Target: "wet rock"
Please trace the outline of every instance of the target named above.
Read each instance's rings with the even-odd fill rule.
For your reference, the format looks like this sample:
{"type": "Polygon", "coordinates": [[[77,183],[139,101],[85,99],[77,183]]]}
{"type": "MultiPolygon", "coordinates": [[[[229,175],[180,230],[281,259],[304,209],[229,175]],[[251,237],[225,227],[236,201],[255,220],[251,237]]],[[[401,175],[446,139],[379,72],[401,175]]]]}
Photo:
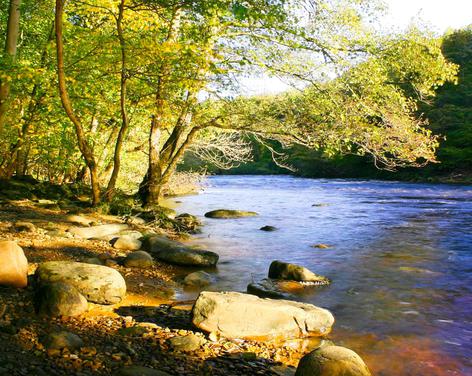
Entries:
{"type": "Polygon", "coordinates": [[[131,365],[133,366],[129,366],[119,369],[116,374],[118,376],[170,376],[170,374],[166,373],[166,372],[151,368],[141,366],[131,365]]]}
{"type": "Polygon", "coordinates": [[[89,227],[73,227],[67,230],[75,236],[79,238],[88,239],[104,237],[110,235],[114,235],[119,233],[129,228],[126,224],[106,224],[104,225],[100,225],[89,227]]]}
{"type": "Polygon", "coordinates": [[[293,293],[301,292],[304,290],[304,286],[298,282],[294,281],[284,281],[278,280],[264,279],[259,282],[253,282],[247,286],[247,292],[254,295],[258,296],[262,298],[285,299],[293,298],[294,297],[293,293]]]}
{"type": "Polygon", "coordinates": [[[57,316],[74,316],[79,315],[87,311],[88,305],[86,298],[74,287],[64,283],[58,282],[41,286],[36,293],[35,301],[36,299],[37,310],[40,315],[44,315],[56,317],[57,316]]]}
{"type": "Polygon", "coordinates": [[[0,241],[0,285],[19,288],[23,288],[27,286],[28,262],[22,248],[12,241],[0,241]]]}
{"type": "Polygon", "coordinates": [[[214,332],[218,335],[228,338],[237,338],[257,340],[282,339],[325,335],[329,333],[334,322],[334,318],[329,311],[310,304],[284,300],[261,299],[253,295],[231,292],[206,292],[201,292],[194,305],[192,312],[192,321],[195,326],[207,332],[214,332]]]}
{"type": "Polygon", "coordinates": [[[112,242],[113,247],[117,249],[124,250],[132,251],[136,251],[140,249],[142,245],[141,241],[134,238],[134,237],[128,235],[124,235],[117,238],[113,241],[112,242]]]}
{"type": "Polygon", "coordinates": [[[322,243],[318,244],[315,244],[310,247],[315,248],[322,249],[326,249],[333,248],[330,245],[322,243]]]}
{"type": "Polygon", "coordinates": [[[189,274],[185,277],[183,282],[186,286],[193,287],[202,287],[210,285],[212,281],[212,278],[210,274],[203,271],[198,271],[189,274]]]}
{"type": "Polygon", "coordinates": [[[267,225],[260,228],[261,231],[272,232],[277,230],[277,228],[273,226],[267,225]]]}
{"type": "Polygon", "coordinates": [[[185,245],[179,242],[172,241],[163,237],[157,236],[149,237],[145,244],[145,248],[154,256],[158,259],[172,264],[188,266],[214,266],[218,261],[219,257],[216,253],[209,251],[192,248],[185,245]]]}
{"type": "Polygon", "coordinates": [[[205,341],[204,339],[200,337],[193,334],[190,334],[185,336],[179,336],[173,337],[169,339],[169,343],[171,347],[174,351],[189,352],[197,350],[205,341]]]}
{"type": "Polygon", "coordinates": [[[247,217],[256,216],[259,214],[258,213],[250,211],[233,210],[223,209],[218,209],[205,213],[205,217],[210,218],[227,219],[236,218],[247,217]]]}
{"type": "Polygon", "coordinates": [[[73,333],[66,331],[60,331],[58,332],[50,333],[43,341],[44,346],[48,349],[55,349],[60,350],[65,348],[70,349],[68,350],[78,348],[83,346],[83,340],[77,335],[73,333]]]}
{"type": "Polygon", "coordinates": [[[30,222],[18,221],[14,224],[14,229],[18,232],[29,232],[31,233],[36,232],[36,226],[30,222]]]}
{"type": "Polygon", "coordinates": [[[100,304],[115,304],[120,302],[126,293],[126,285],[125,281],[119,272],[114,269],[105,266],[74,262],[64,261],[53,261],[40,264],[35,274],[40,285],[56,282],[63,282],[74,286],[88,301],[100,304]]]}
{"type": "Polygon", "coordinates": [[[125,267],[132,268],[130,267],[139,268],[149,268],[153,266],[154,262],[152,256],[148,253],[144,251],[137,251],[132,253],[128,254],[123,263],[125,267]]]}
{"type": "Polygon", "coordinates": [[[368,368],[358,354],[351,350],[340,346],[324,346],[306,355],[300,360],[295,376],[372,376],[368,368]]]}
{"type": "Polygon", "coordinates": [[[326,277],[318,275],[314,273],[308,269],[302,266],[294,264],[282,262],[283,261],[273,261],[270,266],[269,269],[268,277],[274,279],[291,280],[303,282],[311,282],[317,285],[326,285],[330,283],[326,277]]]}

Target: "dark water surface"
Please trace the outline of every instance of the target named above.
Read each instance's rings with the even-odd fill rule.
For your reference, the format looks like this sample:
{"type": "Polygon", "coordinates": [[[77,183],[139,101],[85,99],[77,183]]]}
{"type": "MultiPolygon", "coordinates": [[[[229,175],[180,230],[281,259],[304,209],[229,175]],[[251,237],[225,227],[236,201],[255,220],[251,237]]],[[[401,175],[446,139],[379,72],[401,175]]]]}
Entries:
{"type": "Polygon", "coordinates": [[[266,277],[270,262],[276,259],[300,264],[333,280],[329,287],[307,289],[298,299],[330,309],[337,320],[331,337],[338,343],[350,347],[361,354],[376,375],[472,375],[472,187],[375,181],[310,179],[295,178],[287,176],[220,176],[208,178],[208,188],[200,195],[184,197],[178,211],[200,215],[206,225],[195,241],[220,254],[220,264],[213,272],[218,282],[211,289],[245,291],[248,283],[266,277]],[[220,208],[252,210],[259,212],[259,217],[223,220],[203,218],[204,212],[220,208]],[[267,233],[258,229],[265,225],[277,226],[280,230],[267,233]],[[317,249],[310,246],[319,243],[331,245],[330,249],[317,249]]]}

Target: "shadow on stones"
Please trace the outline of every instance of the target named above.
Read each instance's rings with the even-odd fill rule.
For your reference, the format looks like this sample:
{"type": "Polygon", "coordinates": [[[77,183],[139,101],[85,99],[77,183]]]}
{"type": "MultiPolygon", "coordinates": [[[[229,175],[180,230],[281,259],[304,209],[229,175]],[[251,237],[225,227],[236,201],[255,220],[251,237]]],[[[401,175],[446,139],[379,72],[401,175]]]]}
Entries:
{"type": "Polygon", "coordinates": [[[195,328],[191,322],[191,310],[176,309],[175,305],[163,304],[158,306],[123,306],[116,309],[115,312],[121,316],[131,316],[137,322],[142,322],[153,323],[161,327],[165,327],[176,330],[185,330],[200,331],[195,328]]]}

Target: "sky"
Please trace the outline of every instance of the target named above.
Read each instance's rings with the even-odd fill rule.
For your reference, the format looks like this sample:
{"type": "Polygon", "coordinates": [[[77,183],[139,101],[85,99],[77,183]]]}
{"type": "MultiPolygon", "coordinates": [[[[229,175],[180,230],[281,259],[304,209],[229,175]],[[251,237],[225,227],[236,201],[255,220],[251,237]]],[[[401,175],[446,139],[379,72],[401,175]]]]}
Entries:
{"type": "MultiPolygon", "coordinates": [[[[395,30],[403,30],[409,26],[412,22],[420,22],[422,25],[426,24],[431,30],[440,34],[444,33],[448,28],[457,29],[472,24],[472,0],[384,0],[388,7],[388,11],[381,23],[386,26],[395,30]]],[[[291,88],[277,78],[263,77],[265,78],[246,78],[242,80],[242,89],[244,94],[251,95],[266,93],[268,94],[277,93],[291,88]]]]}

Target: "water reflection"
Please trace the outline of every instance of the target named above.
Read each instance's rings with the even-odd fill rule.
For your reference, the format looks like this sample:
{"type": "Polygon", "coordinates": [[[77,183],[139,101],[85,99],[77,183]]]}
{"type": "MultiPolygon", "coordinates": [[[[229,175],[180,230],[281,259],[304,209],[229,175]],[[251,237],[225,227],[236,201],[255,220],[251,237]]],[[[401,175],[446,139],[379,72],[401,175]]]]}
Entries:
{"type": "MultiPolygon", "coordinates": [[[[472,262],[472,188],[456,186],[411,184],[388,182],[336,180],[314,180],[285,177],[239,177],[211,177],[210,185],[203,194],[184,198],[179,210],[201,215],[212,209],[225,208],[257,211],[261,216],[234,220],[212,220],[204,218],[205,227],[197,242],[220,254],[221,262],[213,272],[218,281],[211,289],[244,291],[248,283],[265,278],[271,260],[276,259],[299,263],[334,280],[328,288],[310,289],[299,295],[298,299],[329,308],[337,319],[333,336],[365,356],[370,366],[380,375],[448,375],[471,374],[472,312],[471,276],[472,262]],[[258,229],[265,225],[276,226],[278,231],[267,233],[258,229]],[[313,244],[330,244],[330,249],[312,248],[313,244]]],[[[186,294],[189,298],[198,292],[194,291],[186,294]]]]}

